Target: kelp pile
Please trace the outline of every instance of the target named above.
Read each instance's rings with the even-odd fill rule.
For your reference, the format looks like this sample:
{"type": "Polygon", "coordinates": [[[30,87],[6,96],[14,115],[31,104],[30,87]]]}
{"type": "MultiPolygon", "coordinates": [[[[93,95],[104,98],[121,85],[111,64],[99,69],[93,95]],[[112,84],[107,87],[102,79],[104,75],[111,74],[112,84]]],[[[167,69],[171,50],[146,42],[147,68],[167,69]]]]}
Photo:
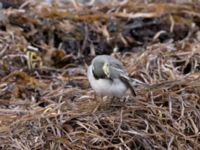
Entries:
{"type": "Polygon", "coordinates": [[[22,0],[10,1],[1,0],[2,6],[0,13],[0,113],[0,149],[70,149],[74,150],[91,149],[106,149],[110,150],[121,149],[200,149],[200,38],[200,3],[196,1],[144,1],[140,0],[134,1],[127,0],[121,1],[114,0],[110,1],[77,1],[73,0],[37,1],[26,1],[22,0]],[[121,60],[134,81],[137,96],[133,97],[128,93],[120,99],[113,100],[107,97],[103,98],[99,106],[99,98],[95,98],[86,76],[87,67],[94,56],[101,54],[109,54],[121,60]]]}

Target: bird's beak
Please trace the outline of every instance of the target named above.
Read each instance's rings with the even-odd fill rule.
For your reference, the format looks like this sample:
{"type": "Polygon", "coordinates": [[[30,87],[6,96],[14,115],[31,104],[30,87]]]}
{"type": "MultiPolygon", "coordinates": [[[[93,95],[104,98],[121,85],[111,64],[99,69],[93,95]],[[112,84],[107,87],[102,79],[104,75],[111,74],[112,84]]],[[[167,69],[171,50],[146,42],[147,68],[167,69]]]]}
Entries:
{"type": "Polygon", "coordinates": [[[105,62],[102,68],[105,74],[109,79],[110,77],[110,72],[108,63],[105,62]]]}

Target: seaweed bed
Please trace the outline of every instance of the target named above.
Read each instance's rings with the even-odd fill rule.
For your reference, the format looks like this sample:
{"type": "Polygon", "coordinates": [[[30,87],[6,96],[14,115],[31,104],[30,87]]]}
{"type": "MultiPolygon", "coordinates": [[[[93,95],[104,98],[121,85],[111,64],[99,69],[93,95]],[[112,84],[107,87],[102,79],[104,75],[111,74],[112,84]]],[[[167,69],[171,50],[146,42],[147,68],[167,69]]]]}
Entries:
{"type": "Polygon", "coordinates": [[[147,149],[190,149],[200,149],[200,38],[200,2],[193,0],[187,0],[172,2],[166,0],[161,2],[157,1],[138,0],[134,1],[128,0],[121,1],[113,0],[109,1],[101,0],[84,1],[66,0],[42,1],[26,0],[0,0],[3,6],[0,12],[0,112],[0,149],[21,149],[25,150],[32,149],[70,149],[77,150],[88,149],[127,150],[136,149],[140,150],[147,149]],[[104,98],[97,109],[98,101],[94,99],[94,92],[90,87],[86,75],[87,67],[94,56],[100,54],[110,54],[122,61],[130,75],[134,79],[137,96],[133,97],[128,93],[123,98],[112,101],[108,98],[104,98]]]}

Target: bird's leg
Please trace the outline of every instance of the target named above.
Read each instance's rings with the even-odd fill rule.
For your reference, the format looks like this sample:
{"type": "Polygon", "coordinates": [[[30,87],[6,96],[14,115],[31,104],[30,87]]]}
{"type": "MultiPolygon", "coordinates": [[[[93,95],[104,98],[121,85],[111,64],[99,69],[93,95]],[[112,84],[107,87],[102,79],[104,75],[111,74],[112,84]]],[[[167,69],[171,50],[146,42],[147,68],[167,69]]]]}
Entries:
{"type": "Polygon", "coordinates": [[[117,97],[113,97],[111,101],[111,105],[115,107],[117,107],[122,106],[120,105],[125,103],[123,102],[124,103],[120,103],[124,100],[121,98],[117,97]]]}
{"type": "Polygon", "coordinates": [[[100,98],[101,97],[99,101],[95,92],[94,100],[95,99],[97,103],[97,104],[93,111],[92,110],[93,113],[96,112],[101,105],[102,99],[103,101],[103,96],[101,94],[100,98]]]}
{"type": "Polygon", "coordinates": [[[97,100],[97,95],[98,94],[94,93],[94,100],[97,100]]]}
{"type": "Polygon", "coordinates": [[[111,100],[111,103],[116,100],[116,97],[114,95],[111,100]]]}
{"type": "Polygon", "coordinates": [[[112,106],[113,102],[115,101],[116,97],[112,96],[111,98],[110,96],[110,99],[107,105],[108,107],[112,106]]]}

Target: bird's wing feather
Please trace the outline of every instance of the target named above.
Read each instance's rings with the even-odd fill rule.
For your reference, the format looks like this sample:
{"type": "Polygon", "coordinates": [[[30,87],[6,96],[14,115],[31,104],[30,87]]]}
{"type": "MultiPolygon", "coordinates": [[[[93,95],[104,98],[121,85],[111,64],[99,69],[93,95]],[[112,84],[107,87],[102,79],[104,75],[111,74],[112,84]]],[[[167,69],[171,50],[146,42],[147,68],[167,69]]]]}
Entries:
{"type": "Polygon", "coordinates": [[[128,78],[128,74],[121,63],[115,62],[117,63],[111,63],[109,64],[113,64],[109,66],[110,72],[110,78],[113,79],[118,78],[130,89],[133,96],[136,96],[136,93],[132,85],[129,76],[128,78]]]}
{"type": "Polygon", "coordinates": [[[129,87],[130,90],[133,96],[136,96],[136,93],[132,85],[129,77],[122,75],[121,74],[120,79],[127,87],[129,87]]]}
{"type": "Polygon", "coordinates": [[[124,74],[128,75],[126,71],[121,62],[115,59],[110,59],[109,62],[110,78],[112,79],[116,78],[120,78],[118,77],[122,74],[124,74]]]}

